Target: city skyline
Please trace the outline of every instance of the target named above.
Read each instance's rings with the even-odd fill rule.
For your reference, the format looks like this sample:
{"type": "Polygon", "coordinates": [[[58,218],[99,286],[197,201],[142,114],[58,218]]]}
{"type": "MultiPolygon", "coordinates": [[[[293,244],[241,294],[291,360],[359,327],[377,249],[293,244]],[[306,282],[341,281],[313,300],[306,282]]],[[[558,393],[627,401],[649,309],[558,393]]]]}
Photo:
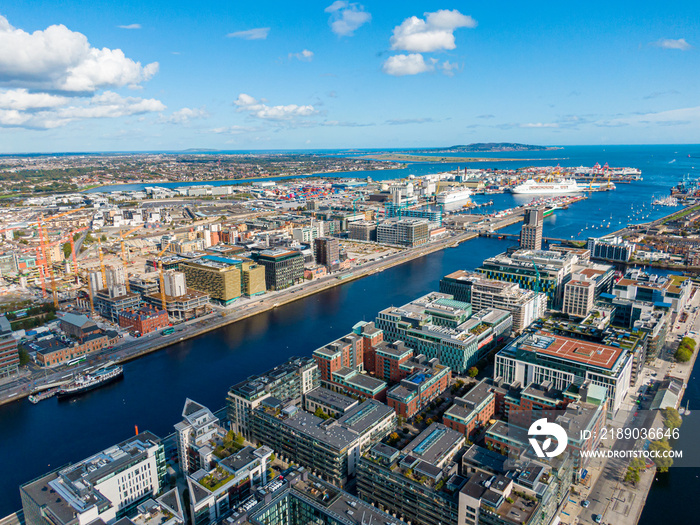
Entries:
{"type": "Polygon", "coordinates": [[[520,142],[543,145],[693,143],[700,126],[700,108],[697,101],[697,5],[665,7],[649,3],[591,4],[580,8],[550,4],[489,6],[410,1],[399,6],[326,0],[301,6],[279,3],[227,6],[220,2],[195,11],[184,4],[91,3],[7,5],[0,15],[0,153],[72,151],[123,151],[209,148],[221,150],[428,147],[477,142],[520,142]]]}

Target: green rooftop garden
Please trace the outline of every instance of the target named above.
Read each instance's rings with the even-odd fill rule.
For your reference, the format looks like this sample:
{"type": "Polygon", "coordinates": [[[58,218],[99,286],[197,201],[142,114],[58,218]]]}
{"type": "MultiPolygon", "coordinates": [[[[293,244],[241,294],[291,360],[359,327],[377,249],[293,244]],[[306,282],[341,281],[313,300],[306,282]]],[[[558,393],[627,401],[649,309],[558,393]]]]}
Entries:
{"type": "Polygon", "coordinates": [[[235,477],[235,474],[231,474],[219,465],[211,473],[199,480],[199,483],[208,490],[213,492],[235,477]]]}

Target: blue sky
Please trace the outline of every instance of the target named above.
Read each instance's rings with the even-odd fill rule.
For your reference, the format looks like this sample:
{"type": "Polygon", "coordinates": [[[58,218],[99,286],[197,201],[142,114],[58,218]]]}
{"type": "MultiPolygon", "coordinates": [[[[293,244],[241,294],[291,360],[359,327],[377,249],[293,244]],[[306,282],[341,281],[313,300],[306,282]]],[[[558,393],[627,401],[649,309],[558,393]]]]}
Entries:
{"type": "Polygon", "coordinates": [[[700,2],[455,2],[260,2],[100,1],[39,2],[31,0],[4,4],[0,9],[0,152],[174,150],[191,148],[238,149],[350,148],[443,146],[474,142],[499,141],[545,144],[607,144],[700,143],[700,2]]]}

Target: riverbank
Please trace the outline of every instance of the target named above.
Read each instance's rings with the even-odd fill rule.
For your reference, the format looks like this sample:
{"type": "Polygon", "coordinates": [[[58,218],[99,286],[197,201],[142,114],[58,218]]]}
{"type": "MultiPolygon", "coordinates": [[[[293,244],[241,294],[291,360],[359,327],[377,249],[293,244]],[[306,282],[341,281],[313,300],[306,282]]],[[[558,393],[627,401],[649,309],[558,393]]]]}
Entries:
{"type": "MultiPolygon", "coordinates": [[[[189,322],[186,328],[167,336],[154,335],[152,340],[145,336],[132,342],[120,344],[109,354],[102,355],[90,362],[91,366],[109,361],[116,363],[126,363],[181,342],[196,338],[224,327],[256,316],[260,314],[339,286],[385,270],[390,268],[478,237],[474,231],[450,236],[417,248],[403,251],[376,262],[316,281],[305,283],[266,297],[235,310],[211,313],[204,317],[189,322]]],[[[32,393],[44,389],[56,379],[49,376],[43,383],[35,380],[33,389],[28,388],[26,383],[0,391],[0,405],[25,398],[32,393]]],[[[62,370],[59,375],[65,374],[67,370],[62,370]]]]}

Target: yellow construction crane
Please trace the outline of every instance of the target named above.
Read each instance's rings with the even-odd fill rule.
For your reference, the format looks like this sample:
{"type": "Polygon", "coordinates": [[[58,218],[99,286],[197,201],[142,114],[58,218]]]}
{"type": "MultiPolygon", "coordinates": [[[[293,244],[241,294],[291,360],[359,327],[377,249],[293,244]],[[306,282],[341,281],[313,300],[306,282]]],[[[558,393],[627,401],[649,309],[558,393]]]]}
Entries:
{"type": "Polygon", "coordinates": [[[120,239],[121,255],[123,263],[124,270],[125,276],[125,283],[127,292],[130,292],[129,282],[127,268],[127,259],[124,246],[124,238],[143,227],[143,225],[138,225],[140,226],[135,227],[123,234],[122,234],[120,230],[120,239]]]}
{"type": "Polygon", "coordinates": [[[87,288],[89,299],[92,317],[94,318],[95,314],[94,303],[92,288],[90,283],[89,274],[87,271],[83,271],[82,277],[84,278],[87,288]]]}
{"type": "Polygon", "coordinates": [[[106,272],[104,262],[103,254],[102,249],[101,242],[98,238],[98,250],[100,265],[101,274],[102,278],[102,283],[103,287],[107,287],[106,278],[106,272]]]}
{"type": "Polygon", "coordinates": [[[160,292],[162,308],[167,314],[167,305],[165,292],[164,287],[164,280],[163,267],[162,262],[160,258],[163,253],[169,248],[171,243],[167,242],[165,246],[161,251],[157,253],[156,257],[158,258],[158,265],[160,288],[160,292]]]}

